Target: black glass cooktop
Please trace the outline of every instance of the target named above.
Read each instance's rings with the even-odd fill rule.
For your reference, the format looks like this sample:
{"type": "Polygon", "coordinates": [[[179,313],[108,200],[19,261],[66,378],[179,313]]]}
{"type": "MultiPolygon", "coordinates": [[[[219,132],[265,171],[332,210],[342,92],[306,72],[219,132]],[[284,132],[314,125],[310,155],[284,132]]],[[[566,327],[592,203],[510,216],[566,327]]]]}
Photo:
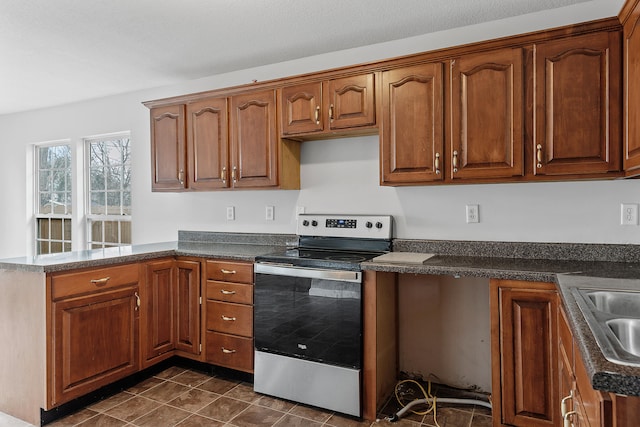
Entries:
{"type": "Polygon", "coordinates": [[[297,265],[296,266],[321,268],[355,270],[360,270],[359,264],[384,253],[385,252],[371,252],[349,251],[329,250],[298,248],[294,248],[283,251],[260,256],[256,258],[256,262],[270,262],[297,265]]]}

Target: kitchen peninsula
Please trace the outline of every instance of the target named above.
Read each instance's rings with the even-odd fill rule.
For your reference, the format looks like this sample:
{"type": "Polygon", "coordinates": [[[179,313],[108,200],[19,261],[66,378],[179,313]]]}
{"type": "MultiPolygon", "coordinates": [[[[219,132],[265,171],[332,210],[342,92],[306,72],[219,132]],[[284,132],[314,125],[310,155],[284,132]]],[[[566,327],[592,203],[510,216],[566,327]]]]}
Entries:
{"type": "MultiPolygon", "coordinates": [[[[85,368],[91,376],[102,368],[105,380],[97,383],[96,388],[150,366],[156,359],[145,359],[140,331],[146,328],[141,320],[151,297],[146,281],[154,280],[147,267],[161,261],[192,262],[196,294],[205,295],[207,262],[221,261],[250,267],[255,257],[289,245],[292,239],[291,235],[255,235],[239,233],[206,233],[180,232],[179,241],[38,257],[0,260],[0,285],[3,295],[0,311],[2,318],[2,338],[12,345],[3,350],[0,370],[1,410],[35,424],[46,418],[60,403],[53,396],[63,396],[83,381],[77,378],[60,377],[55,374],[60,357],[54,324],[65,321],[65,310],[88,296],[96,307],[102,305],[122,314],[115,323],[105,322],[112,328],[118,327],[129,341],[118,347],[125,350],[111,366],[88,348],[86,352],[99,367],[85,368]],[[68,389],[58,389],[60,381],[69,385],[68,389]],[[97,281],[90,286],[78,279],[97,281]],[[102,300],[94,293],[111,295],[102,300]]],[[[601,353],[571,291],[576,286],[591,288],[640,290],[640,251],[636,245],[559,244],[486,242],[430,241],[396,239],[393,251],[437,254],[421,264],[387,264],[368,262],[361,265],[365,273],[363,304],[364,310],[364,418],[372,419],[396,378],[396,365],[380,365],[382,360],[397,361],[397,354],[386,355],[391,359],[379,358],[382,334],[388,334],[388,328],[379,331],[378,322],[395,309],[382,300],[383,292],[397,293],[398,278],[406,275],[479,277],[490,279],[492,288],[514,283],[531,284],[548,283],[559,298],[554,304],[562,306],[576,344],[576,356],[583,360],[591,386],[606,396],[615,395],[640,396],[640,368],[608,362],[601,353]]],[[[205,348],[190,354],[184,350],[170,350],[162,355],[174,354],[209,363],[206,358],[206,341],[200,328],[197,339],[205,348]]],[[[634,399],[617,396],[614,410],[632,413],[637,405],[634,399]]],[[[494,425],[503,411],[494,399],[494,425]]],[[[559,416],[559,397],[555,395],[552,414],[559,416]]],[[[500,372],[493,372],[493,387],[500,386],[500,372]]],[[[206,318],[205,306],[197,305],[198,316],[206,318]]],[[[99,347],[105,343],[97,338],[90,342],[99,347]]],[[[492,359],[492,370],[501,365],[492,359]]],[[[397,345],[391,342],[391,351],[397,351],[397,345]]],[[[71,400],[76,397],[75,392],[68,395],[71,400]]],[[[626,425],[619,418],[617,426],[626,425]]]]}

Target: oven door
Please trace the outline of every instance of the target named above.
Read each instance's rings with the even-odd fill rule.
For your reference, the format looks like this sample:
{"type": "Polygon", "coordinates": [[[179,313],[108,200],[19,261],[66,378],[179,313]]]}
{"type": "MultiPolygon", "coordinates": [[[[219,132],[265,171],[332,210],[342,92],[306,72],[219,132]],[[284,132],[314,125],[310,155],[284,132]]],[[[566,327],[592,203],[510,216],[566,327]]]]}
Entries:
{"type": "Polygon", "coordinates": [[[361,299],[362,276],[360,271],[334,270],[256,263],[254,268],[255,274],[254,299],[254,337],[256,350],[269,353],[278,354],[311,361],[357,369],[361,368],[362,338],[361,299]]]}
{"type": "Polygon", "coordinates": [[[254,391],[355,416],[361,416],[361,381],[362,337],[361,306],[361,272],[317,269],[256,263],[254,267],[255,276],[254,297],[254,338],[255,344],[254,391]]]}

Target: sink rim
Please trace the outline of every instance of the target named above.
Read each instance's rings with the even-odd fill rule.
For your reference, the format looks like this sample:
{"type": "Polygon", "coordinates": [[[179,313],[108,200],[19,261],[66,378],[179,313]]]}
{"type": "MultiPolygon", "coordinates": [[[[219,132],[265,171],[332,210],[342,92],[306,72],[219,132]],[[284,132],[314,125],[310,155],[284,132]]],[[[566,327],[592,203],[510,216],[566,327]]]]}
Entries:
{"type": "Polygon", "coordinates": [[[618,338],[613,332],[606,322],[615,319],[636,319],[640,321],[640,314],[637,316],[629,316],[614,314],[599,310],[587,294],[600,291],[610,293],[636,293],[640,297],[640,291],[629,290],[625,289],[610,289],[579,287],[575,287],[570,289],[575,301],[583,315],[588,326],[591,331],[596,342],[604,357],[609,361],[616,364],[636,367],[640,367],[640,355],[636,355],[626,350],[618,338]]]}

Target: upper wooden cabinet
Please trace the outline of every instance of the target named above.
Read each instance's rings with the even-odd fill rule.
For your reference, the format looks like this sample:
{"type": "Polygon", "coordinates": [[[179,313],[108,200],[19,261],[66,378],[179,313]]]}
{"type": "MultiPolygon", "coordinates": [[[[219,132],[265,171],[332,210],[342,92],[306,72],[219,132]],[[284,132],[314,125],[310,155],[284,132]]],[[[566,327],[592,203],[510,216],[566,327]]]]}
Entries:
{"type": "Polygon", "coordinates": [[[447,151],[449,176],[452,180],[463,179],[505,178],[524,175],[524,129],[523,125],[524,105],[523,48],[510,48],[459,57],[451,61],[451,144],[447,151]]]}
{"type": "Polygon", "coordinates": [[[375,77],[373,73],[338,78],[322,82],[303,83],[284,87],[280,89],[280,107],[281,129],[283,137],[293,137],[326,132],[340,131],[376,125],[375,96],[375,77]]]}
{"type": "Polygon", "coordinates": [[[297,142],[278,139],[276,115],[276,90],[245,93],[230,97],[212,97],[191,101],[184,104],[151,108],[153,177],[152,190],[157,191],[207,190],[235,188],[299,188],[299,147],[297,142]]]}
{"type": "Polygon", "coordinates": [[[226,178],[229,167],[228,141],[227,98],[211,98],[200,101],[186,104],[187,124],[187,136],[188,180],[187,187],[197,190],[211,190],[228,187],[228,183],[226,178]]]}
{"type": "Polygon", "coordinates": [[[444,103],[443,82],[443,63],[432,63],[391,70],[382,73],[382,122],[380,132],[381,185],[397,185],[438,181],[443,179],[442,168],[444,157],[444,144],[443,107],[444,103]]]}
{"type": "Polygon", "coordinates": [[[623,115],[624,131],[624,168],[628,176],[640,174],[640,3],[636,3],[634,8],[624,25],[624,42],[623,46],[624,58],[624,111],[623,115]]]}
{"type": "Polygon", "coordinates": [[[231,98],[231,157],[230,186],[237,187],[275,187],[278,183],[278,140],[276,124],[276,94],[274,90],[266,91],[235,96],[231,98]]]}
{"type": "Polygon", "coordinates": [[[620,32],[601,32],[551,41],[537,45],[535,51],[535,137],[533,141],[533,169],[535,175],[577,175],[602,174],[621,171],[621,115],[621,62],[620,32]]]}
{"type": "Polygon", "coordinates": [[[360,65],[145,103],[152,108],[152,131],[154,191],[174,191],[183,189],[254,188],[299,188],[299,148],[294,141],[380,133],[380,185],[409,185],[603,179],[640,174],[640,82],[640,32],[636,31],[640,15],[636,2],[624,20],[624,71],[622,65],[622,27],[617,18],[613,18],[360,65]],[[623,123],[623,73],[625,77],[623,123]],[[179,131],[186,121],[186,132],[179,131]]]}
{"type": "Polygon", "coordinates": [[[186,163],[185,126],[185,110],[183,104],[151,108],[151,135],[152,169],[152,190],[157,191],[174,191],[186,189],[186,163]]]}

